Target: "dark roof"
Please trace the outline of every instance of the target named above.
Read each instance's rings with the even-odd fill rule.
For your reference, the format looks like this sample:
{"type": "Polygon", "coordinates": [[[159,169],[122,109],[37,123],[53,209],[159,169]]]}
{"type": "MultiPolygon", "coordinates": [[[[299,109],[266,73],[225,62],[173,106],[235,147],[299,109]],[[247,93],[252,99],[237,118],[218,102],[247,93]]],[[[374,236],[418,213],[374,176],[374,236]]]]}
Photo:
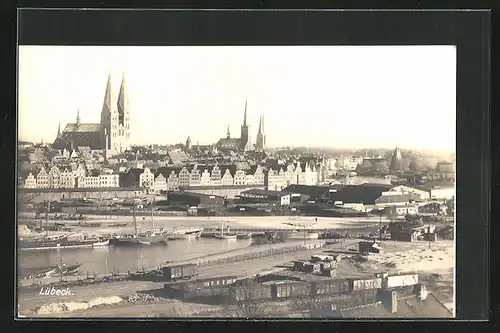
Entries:
{"type": "Polygon", "coordinates": [[[295,193],[304,194],[309,196],[309,199],[315,199],[328,194],[329,188],[327,187],[318,186],[298,185],[289,185],[280,192],[285,193],[295,193]]]}
{"type": "Polygon", "coordinates": [[[274,191],[258,189],[252,189],[245,191],[241,192],[241,194],[252,194],[266,196],[279,196],[283,193],[279,191],[274,191]]]}
{"type": "Polygon", "coordinates": [[[81,125],[73,124],[67,124],[63,131],[63,133],[68,132],[100,132],[101,128],[101,124],[97,123],[87,123],[83,124],[79,124],[81,125]]]}
{"type": "Polygon", "coordinates": [[[397,309],[396,313],[392,313],[389,309],[380,302],[334,311],[334,317],[349,318],[449,318],[453,317],[452,312],[448,309],[433,295],[429,293],[425,300],[421,300],[415,295],[399,298],[397,304],[397,309]]]}
{"type": "Polygon", "coordinates": [[[388,203],[396,203],[407,202],[412,199],[415,199],[416,195],[412,194],[405,194],[401,195],[386,195],[379,197],[376,201],[377,204],[388,203]]]}
{"type": "Polygon", "coordinates": [[[384,192],[394,187],[392,185],[374,184],[363,184],[359,185],[336,185],[332,186],[332,189],[336,189],[336,192],[330,191],[330,197],[332,201],[341,201],[345,203],[361,203],[371,205],[375,204],[376,199],[377,199],[381,196],[383,191],[384,192]]]}
{"type": "Polygon", "coordinates": [[[202,197],[212,197],[224,199],[224,197],[222,196],[210,194],[201,193],[184,191],[185,190],[180,190],[182,191],[178,191],[170,192],[169,195],[170,197],[178,195],[181,196],[202,197]]]}
{"type": "Polygon", "coordinates": [[[74,149],[85,146],[89,147],[93,150],[97,150],[102,149],[101,140],[101,124],[81,124],[78,126],[75,124],[68,124],[60,136],[54,141],[53,146],[56,149],[71,149],[72,145],[74,149]]]}
{"type": "Polygon", "coordinates": [[[219,148],[226,149],[240,149],[244,148],[244,144],[242,140],[239,138],[222,138],[217,142],[216,146],[219,148]]]}

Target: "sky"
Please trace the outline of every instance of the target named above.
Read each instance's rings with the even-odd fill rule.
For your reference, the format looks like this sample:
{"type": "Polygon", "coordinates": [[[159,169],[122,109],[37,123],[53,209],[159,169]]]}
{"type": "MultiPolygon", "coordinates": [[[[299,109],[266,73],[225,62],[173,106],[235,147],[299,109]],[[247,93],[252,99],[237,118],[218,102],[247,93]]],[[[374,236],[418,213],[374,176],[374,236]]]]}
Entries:
{"type": "Polygon", "coordinates": [[[19,46],[18,109],[18,134],[20,140],[54,142],[60,121],[62,130],[66,124],[75,122],[78,109],[83,123],[99,123],[108,73],[112,72],[116,93],[125,72],[131,113],[131,144],[172,144],[185,142],[189,135],[194,144],[210,144],[225,136],[229,124],[232,137],[239,137],[245,103],[247,99],[250,139],[255,142],[260,114],[264,115],[266,142],[268,147],[295,146],[346,148],[391,148],[455,150],[456,134],[456,50],[454,46],[265,46],[183,47],[19,46]]]}

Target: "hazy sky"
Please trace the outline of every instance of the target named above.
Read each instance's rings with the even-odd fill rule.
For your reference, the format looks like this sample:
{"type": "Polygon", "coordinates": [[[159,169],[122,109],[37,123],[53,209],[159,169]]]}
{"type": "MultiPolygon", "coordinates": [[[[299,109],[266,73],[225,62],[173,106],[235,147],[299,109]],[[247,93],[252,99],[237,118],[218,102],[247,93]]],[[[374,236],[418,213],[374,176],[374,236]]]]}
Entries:
{"type": "Polygon", "coordinates": [[[135,144],[168,144],[182,142],[190,135],[193,143],[210,144],[225,136],[229,124],[232,136],[239,136],[245,102],[248,98],[248,119],[251,139],[255,141],[260,113],[264,115],[267,146],[305,146],[349,148],[384,147],[455,149],[456,77],[456,52],[454,46],[342,47],[337,46],[243,47],[157,47],[19,46],[19,138],[23,140],[51,142],[55,139],[59,120],[62,128],[68,123],[74,123],[79,108],[82,122],[99,123],[108,72],[112,72],[116,90],[120,82],[122,73],[126,73],[131,113],[131,141],[135,144]]]}

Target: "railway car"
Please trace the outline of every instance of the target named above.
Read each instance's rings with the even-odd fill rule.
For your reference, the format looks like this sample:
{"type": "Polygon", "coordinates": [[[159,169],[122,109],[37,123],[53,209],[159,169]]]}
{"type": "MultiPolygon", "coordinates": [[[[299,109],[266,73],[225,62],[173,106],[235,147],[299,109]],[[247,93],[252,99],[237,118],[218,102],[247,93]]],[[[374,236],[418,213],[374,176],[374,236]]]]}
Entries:
{"type": "Polygon", "coordinates": [[[163,276],[166,281],[175,281],[181,279],[189,279],[197,276],[198,272],[197,268],[199,267],[195,264],[183,264],[177,265],[167,266],[163,267],[163,276]]]}
{"type": "Polygon", "coordinates": [[[335,280],[330,280],[316,281],[311,283],[311,295],[314,297],[332,295],[330,296],[350,294],[351,290],[349,280],[343,279],[333,279],[335,280]]]}
{"type": "Polygon", "coordinates": [[[388,288],[398,288],[417,285],[419,283],[418,280],[418,274],[403,274],[401,275],[395,275],[387,276],[385,283],[385,287],[388,288]]]}
{"type": "Polygon", "coordinates": [[[290,298],[311,296],[311,283],[305,282],[287,282],[285,283],[276,283],[271,285],[271,295],[273,300],[285,299],[290,298]]]}
{"type": "Polygon", "coordinates": [[[256,300],[254,299],[265,300],[272,300],[272,291],[271,293],[272,286],[270,285],[254,284],[250,288],[239,285],[235,285],[230,287],[231,294],[235,301],[243,301],[246,299],[251,299],[256,300]]]}
{"type": "Polygon", "coordinates": [[[376,289],[378,289],[382,288],[383,284],[382,278],[379,278],[376,277],[372,278],[364,278],[350,279],[350,290],[354,292],[357,291],[376,289]]]}
{"type": "Polygon", "coordinates": [[[181,282],[169,284],[164,284],[168,294],[176,298],[187,300],[201,297],[230,296],[231,294],[230,286],[233,286],[238,277],[233,276],[224,276],[212,278],[200,279],[192,281],[181,282]]]}

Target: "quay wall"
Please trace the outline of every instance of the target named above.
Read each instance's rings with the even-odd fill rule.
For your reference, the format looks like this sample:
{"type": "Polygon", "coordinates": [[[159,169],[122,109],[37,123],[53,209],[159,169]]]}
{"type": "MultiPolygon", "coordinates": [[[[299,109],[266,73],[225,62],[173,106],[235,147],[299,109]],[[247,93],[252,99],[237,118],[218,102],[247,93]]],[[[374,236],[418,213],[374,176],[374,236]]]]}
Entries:
{"type": "MultiPolygon", "coordinates": [[[[146,193],[144,189],[138,188],[123,188],[82,188],[60,189],[40,189],[18,188],[18,197],[20,202],[40,203],[46,201],[59,201],[63,199],[104,199],[119,198],[121,199],[132,198],[136,196],[144,196],[146,193]]],[[[265,187],[260,185],[241,185],[236,186],[208,186],[188,187],[182,188],[183,191],[225,197],[229,199],[233,199],[238,196],[243,192],[252,189],[265,189],[265,187]]]]}
{"type": "Polygon", "coordinates": [[[272,256],[282,255],[286,253],[291,253],[299,251],[308,250],[325,247],[327,243],[325,242],[319,242],[321,243],[308,244],[296,246],[286,247],[276,249],[272,249],[244,254],[222,258],[217,259],[199,260],[197,261],[198,266],[209,266],[216,265],[225,264],[243,261],[250,260],[259,259],[267,257],[272,256]]]}
{"type": "Polygon", "coordinates": [[[63,199],[81,199],[85,198],[90,199],[106,199],[119,198],[124,199],[129,198],[133,198],[137,196],[141,196],[145,194],[145,190],[134,188],[108,188],[104,189],[88,188],[60,189],[30,189],[20,188],[18,191],[18,198],[20,202],[40,203],[46,201],[59,201],[63,199]]]}
{"type": "Polygon", "coordinates": [[[258,189],[263,190],[266,188],[262,185],[242,185],[238,186],[214,186],[186,187],[182,189],[186,192],[190,192],[224,197],[228,199],[233,199],[237,196],[239,196],[242,192],[247,191],[251,189],[258,189]]]}

